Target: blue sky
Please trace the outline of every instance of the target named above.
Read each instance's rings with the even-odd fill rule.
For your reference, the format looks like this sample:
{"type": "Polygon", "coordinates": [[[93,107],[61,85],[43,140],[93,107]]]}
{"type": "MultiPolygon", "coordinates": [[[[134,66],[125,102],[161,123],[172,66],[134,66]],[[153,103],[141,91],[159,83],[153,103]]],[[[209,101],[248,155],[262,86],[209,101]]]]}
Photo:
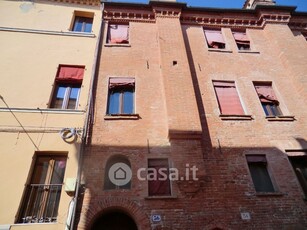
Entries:
{"type": "MultiPolygon", "coordinates": [[[[188,6],[197,7],[209,7],[228,8],[242,8],[243,4],[244,4],[245,0],[176,0],[179,2],[183,2],[187,3],[188,6]]],[[[297,6],[296,12],[297,11],[303,11],[307,12],[307,0],[275,0],[278,5],[297,6]]],[[[125,2],[144,3],[148,3],[148,0],[109,0],[109,2],[125,2]]]]}

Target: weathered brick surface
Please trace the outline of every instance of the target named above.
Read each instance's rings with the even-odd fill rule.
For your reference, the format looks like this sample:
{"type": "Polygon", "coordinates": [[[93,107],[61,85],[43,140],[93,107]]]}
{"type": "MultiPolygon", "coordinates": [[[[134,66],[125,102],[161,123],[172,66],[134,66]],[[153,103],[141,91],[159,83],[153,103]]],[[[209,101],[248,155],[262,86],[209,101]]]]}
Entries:
{"type": "Polygon", "coordinates": [[[247,29],[247,33],[251,40],[253,50],[260,53],[238,53],[230,28],[222,28],[227,48],[231,53],[208,51],[201,26],[181,25],[178,17],[158,17],[155,23],[130,22],[130,47],[103,46],[97,85],[95,112],[91,145],[84,156],[84,166],[83,175],[86,187],[79,229],[86,229],[106,210],[121,210],[129,214],[135,221],[140,229],[296,229],[307,228],[307,210],[302,191],[286,154],[286,149],[306,149],[306,111],[303,107],[306,96],[306,84],[302,79],[307,70],[303,60],[306,60],[306,41],[297,39],[285,24],[269,24],[260,30],[247,29]],[[172,166],[178,168],[183,175],[186,164],[198,166],[198,182],[172,182],[172,197],[148,199],[147,181],[138,181],[136,174],[138,168],[147,166],[147,159],[155,157],[169,158],[172,166]],[[136,78],[136,111],[141,117],[137,120],[104,120],[106,110],[109,76],[127,76],[136,78]],[[234,80],[246,114],[252,115],[252,120],[239,121],[222,121],[211,80],[234,80]],[[105,191],[103,187],[106,162],[113,155],[122,155],[127,157],[131,163],[133,173],[131,189],[105,191]],[[295,115],[296,121],[268,121],[265,117],[252,81],[272,81],[284,115],[295,115]],[[276,193],[267,195],[256,194],[245,158],[245,154],[265,154],[276,193]],[[154,214],[162,215],[161,223],[152,223],[149,217],[154,214]],[[249,212],[252,220],[241,220],[241,212],[249,212]],[[180,131],[178,135],[172,135],[170,131],[180,131]],[[202,137],[194,134],[201,130],[202,137]]]}

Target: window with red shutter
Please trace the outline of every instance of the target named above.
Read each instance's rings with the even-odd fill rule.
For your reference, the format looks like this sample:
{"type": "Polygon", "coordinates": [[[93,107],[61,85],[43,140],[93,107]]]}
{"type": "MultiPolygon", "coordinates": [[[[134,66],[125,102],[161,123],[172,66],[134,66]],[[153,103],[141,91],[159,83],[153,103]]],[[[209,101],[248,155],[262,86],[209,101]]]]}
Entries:
{"type": "Polygon", "coordinates": [[[261,82],[263,83],[256,82],[258,83],[254,83],[254,86],[259,98],[266,116],[280,116],[283,114],[282,113],[279,107],[279,102],[276,96],[272,87],[272,83],[270,82],[261,82]]]}
{"type": "Polygon", "coordinates": [[[244,115],[244,111],[241,104],[236,88],[235,84],[234,82],[214,81],[213,82],[213,83],[215,91],[219,106],[221,114],[226,115],[244,115]]]}
{"type": "Polygon", "coordinates": [[[204,30],[207,43],[209,48],[221,49],[225,49],[225,43],[222,33],[223,32],[219,29],[220,30],[206,29],[204,30]]]}
{"type": "Polygon", "coordinates": [[[148,171],[153,170],[157,172],[157,178],[154,179],[156,180],[148,180],[148,188],[149,196],[167,196],[171,195],[170,183],[169,176],[169,168],[168,159],[148,159],[148,171]],[[168,176],[166,177],[158,172],[160,171],[159,170],[163,170],[163,172],[168,176]]]}
{"type": "Polygon", "coordinates": [[[50,108],[65,109],[78,109],[78,103],[81,86],[83,79],[85,67],[83,66],[78,66],[60,65],[58,71],[55,81],[55,85],[52,99],[51,103],[50,108]]]}

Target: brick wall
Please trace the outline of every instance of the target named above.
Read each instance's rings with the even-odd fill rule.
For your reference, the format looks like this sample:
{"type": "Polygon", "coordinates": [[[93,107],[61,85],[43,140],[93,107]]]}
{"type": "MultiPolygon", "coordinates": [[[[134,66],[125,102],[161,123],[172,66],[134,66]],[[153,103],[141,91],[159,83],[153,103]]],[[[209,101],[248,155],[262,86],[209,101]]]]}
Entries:
{"type": "Polygon", "coordinates": [[[248,29],[247,33],[250,38],[253,52],[239,53],[229,28],[223,28],[227,50],[232,52],[213,52],[208,50],[201,26],[181,25],[178,17],[157,17],[156,23],[130,22],[130,46],[102,46],[95,107],[95,121],[93,125],[92,142],[84,156],[83,176],[86,187],[81,216],[78,229],[88,229],[99,216],[108,210],[119,210],[128,214],[133,218],[140,229],[301,229],[307,228],[306,204],[303,198],[303,194],[284,150],[291,149],[306,149],[306,122],[306,113],[302,108],[305,96],[300,80],[306,68],[300,58],[306,57],[306,51],[302,49],[303,41],[293,43],[294,36],[285,24],[268,25],[262,29],[248,29]],[[186,164],[198,166],[198,181],[172,181],[172,197],[148,197],[147,181],[138,181],[136,174],[137,168],[146,167],[149,158],[168,158],[172,166],[178,168],[182,175],[185,171],[186,164]],[[108,120],[105,115],[106,111],[108,90],[108,80],[109,76],[127,76],[135,78],[136,112],[140,117],[136,120],[130,120],[125,118],[108,120]],[[246,120],[222,120],[211,80],[234,80],[246,114],[253,118],[246,120]],[[113,155],[121,155],[129,158],[133,174],[130,190],[111,190],[107,191],[103,189],[106,162],[113,155]],[[272,81],[284,115],[294,115],[296,120],[288,121],[282,120],[270,121],[266,118],[253,85],[253,81],[272,81]],[[247,154],[265,154],[268,162],[268,167],[276,192],[269,194],[256,193],[251,178],[245,156],[247,154]],[[157,214],[163,218],[158,222],[151,221],[150,216],[157,214]],[[251,215],[251,220],[243,220],[240,215],[247,212],[251,215]]]}

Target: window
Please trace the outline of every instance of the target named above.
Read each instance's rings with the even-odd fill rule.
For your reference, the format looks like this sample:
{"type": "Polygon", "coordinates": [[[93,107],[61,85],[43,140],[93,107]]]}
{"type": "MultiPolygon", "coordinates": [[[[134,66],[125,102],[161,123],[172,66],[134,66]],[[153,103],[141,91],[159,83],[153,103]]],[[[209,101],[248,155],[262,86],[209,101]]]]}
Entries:
{"type": "Polygon", "coordinates": [[[135,79],[133,78],[110,78],[109,81],[109,98],[108,103],[107,114],[117,115],[126,114],[134,114],[134,99],[135,83],[135,79]]]}
{"type": "Polygon", "coordinates": [[[247,36],[246,32],[241,32],[237,31],[239,32],[233,32],[233,35],[236,43],[239,50],[250,50],[250,41],[247,36]]]}
{"type": "Polygon", "coordinates": [[[246,156],[248,164],[248,165],[252,179],[256,192],[275,192],[269,173],[267,169],[267,164],[266,157],[263,155],[248,155],[246,156]]]}
{"type": "Polygon", "coordinates": [[[289,157],[289,159],[292,165],[297,177],[300,184],[305,195],[306,198],[307,196],[307,155],[303,155],[305,156],[293,156],[289,157]]]}
{"type": "Polygon", "coordinates": [[[72,30],[76,32],[82,32],[91,33],[92,31],[93,18],[89,17],[87,17],[75,16],[74,22],[73,24],[73,28],[72,30]]]}
{"type": "Polygon", "coordinates": [[[234,82],[214,81],[213,82],[213,83],[216,95],[221,113],[221,114],[228,115],[244,115],[244,111],[241,105],[241,103],[238,94],[236,90],[235,84],[234,82]]]}
{"type": "Polygon", "coordinates": [[[110,171],[111,167],[118,163],[121,163],[127,165],[131,170],[131,165],[129,160],[126,157],[122,156],[113,156],[107,161],[105,170],[104,181],[104,188],[105,190],[124,189],[130,189],[131,187],[131,178],[129,181],[130,176],[131,176],[129,171],[126,167],[122,167],[122,165],[118,165],[118,168],[114,168],[114,170],[110,171]],[[110,179],[110,176],[116,180],[113,183],[110,179]],[[110,172],[113,172],[113,175],[109,175],[110,172]]]}
{"type": "Polygon", "coordinates": [[[35,161],[34,166],[29,184],[26,185],[25,190],[23,202],[22,202],[20,214],[17,223],[37,223],[56,222],[57,220],[58,210],[66,165],[66,156],[37,155],[35,161]]]}
{"type": "Polygon", "coordinates": [[[108,29],[107,39],[107,43],[112,44],[125,44],[129,43],[129,25],[123,24],[109,24],[108,29]]]}
{"type": "Polygon", "coordinates": [[[168,159],[148,159],[148,177],[147,175],[148,183],[148,188],[149,196],[166,196],[171,195],[170,183],[169,176],[169,168],[168,159]],[[163,174],[158,172],[162,172],[163,171],[163,174]]]}
{"type": "Polygon", "coordinates": [[[266,116],[280,116],[283,114],[282,113],[279,107],[279,102],[272,88],[272,83],[270,82],[265,82],[263,83],[254,83],[255,88],[261,103],[266,116]]]}
{"type": "Polygon", "coordinates": [[[79,94],[81,85],[79,84],[74,85],[70,84],[57,84],[55,91],[55,95],[52,104],[51,108],[68,109],[76,109],[77,105],[77,101],[79,94]]]}
{"type": "Polygon", "coordinates": [[[204,30],[207,43],[209,48],[220,49],[225,49],[225,42],[223,37],[222,32],[221,30],[216,30],[206,29],[204,30]]]}
{"type": "Polygon", "coordinates": [[[82,82],[84,73],[84,68],[85,67],[60,65],[59,67],[57,76],[55,80],[55,86],[53,96],[51,103],[51,108],[66,109],[78,109],[78,101],[82,82]]]}

